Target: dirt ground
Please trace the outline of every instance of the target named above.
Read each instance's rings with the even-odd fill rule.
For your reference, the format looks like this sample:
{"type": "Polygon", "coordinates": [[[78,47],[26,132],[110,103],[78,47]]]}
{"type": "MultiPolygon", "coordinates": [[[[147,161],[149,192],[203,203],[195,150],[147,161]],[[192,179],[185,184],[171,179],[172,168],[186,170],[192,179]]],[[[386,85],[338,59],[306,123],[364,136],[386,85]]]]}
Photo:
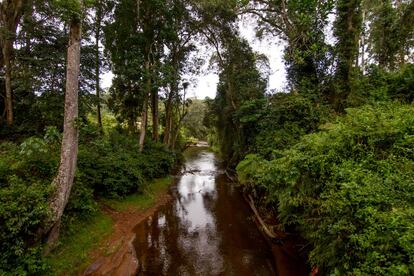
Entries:
{"type": "Polygon", "coordinates": [[[154,214],[157,209],[166,204],[172,199],[167,190],[165,192],[157,196],[155,204],[150,208],[143,210],[128,210],[119,212],[108,207],[104,207],[104,212],[110,215],[114,222],[114,228],[113,232],[102,244],[98,249],[91,253],[91,259],[95,260],[87,269],[79,274],[92,276],[105,275],[135,275],[139,267],[139,263],[136,257],[134,246],[132,244],[135,238],[134,228],[138,224],[153,214],[154,214]]]}

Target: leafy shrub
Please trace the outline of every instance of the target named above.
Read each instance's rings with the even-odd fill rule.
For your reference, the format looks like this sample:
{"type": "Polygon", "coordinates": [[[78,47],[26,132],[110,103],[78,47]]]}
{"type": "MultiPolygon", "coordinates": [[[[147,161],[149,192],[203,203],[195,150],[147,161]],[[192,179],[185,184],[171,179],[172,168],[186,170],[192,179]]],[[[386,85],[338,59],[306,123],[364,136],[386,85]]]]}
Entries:
{"type": "Polygon", "coordinates": [[[317,105],[308,99],[299,95],[279,93],[273,96],[264,110],[262,118],[256,123],[259,130],[254,142],[254,152],[258,153],[266,157],[270,157],[274,155],[276,150],[281,150],[293,145],[298,142],[301,136],[317,130],[320,124],[328,119],[329,115],[327,109],[322,105],[317,105]]]}
{"type": "Polygon", "coordinates": [[[366,76],[362,76],[356,81],[354,81],[354,92],[347,98],[348,106],[355,107],[367,104],[371,104],[391,100],[397,100],[404,103],[412,103],[414,100],[414,64],[407,64],[399,70],[395,72],[388,72],[373,64],[368,70],[368,74],[366,76]]]}
{"type": "Polygon", "coordinates": [[[55,129],[47,129],[45,139],[34,137],[28,138],[19,145],[5,142],[0,144],[0,224],[0,247],[5,250],[0,251],[0,271],[11,271],[15,274],[20,275],[39,273],[45,269],[44,265],[41,261],[38,230],[48,215],[48,199],[51,192],[51,182],[57,170],[58,158],[57,146],[59,138],[56,134],[55,129]]]}
{"type": "Polygon", "coordinates": [[[70,195],[68,203],[65,209],[64,215],[66,220],[74,220],[78,218],[85,219],[89,218],[93,214],[98,210],[98,206],[94,196],[94,191],[88,183],[84,183],[80,180],[78,176],[77,176],[73,185],[70,195]]]}
{"type": "Polygon", "coordinates": [[[313,246],[310,255],[310,263],[318,265],[326,274],[379,275],[409,275],[414,273],[414,153],[414,106],[393,104],[378,106],[365,106],[361,108],[348,110],[348,114],[333,124],[326,125],[323,131],[304,136],[299,143],[281,153],[281,157],[270,161],[250,157],[239,165],[238,169],[245,183],[252,183],[267,190],[267,200],[277,207],[280,220],[284,226],[296,228],[313,246]],[[261,168],[254,173],[249,169],[248,162],[255,163],[255,168],[261,168]]]}
{"type": "Polygon", "coordinates": [[[139,189],[143,186],[144,180],[148,180],[168,174],[176,159],[174,154],[161,145],[155,144],[148,144],[145,151],[139,154],[139,147],[136,138],[125,135],[114,131],[110,133],[108,137],[104,136],[95,139],[90,143],[80,146],[78,162],[78,180],[83,183],[87,183],[94,191],[95,195],[107,197],[122,197],[141,190],[139,189]]]}
{"type": "MultiPolygon", "coordinates": [[[[49,207],[48,199],[52,192],[52,181],[57,172],[58,166],[61,135],[56,128],[47,128],[44,138],[32,137],[25,140],[19,145],[7,142],[0,143],[0,248],[0,274],[6,273],[18,275],[35,274],[44,274],[47,268],[42,261],[40,237],[37,231],[48,217],[49,207]]],[[[64,231],[77,220],[89,218],[97,209],[96,196],[111,197],[122,197],[141,190],[145,180],[165,176],[174,164],[177,156],[160,144],[148,144],[144,152],[140,153],[136,138],[114,131],[108,135],[104,135],[96,128],[86,124],[81,129],[77,173],[70,197],[64,213],[63,223],[64,231]]]]}

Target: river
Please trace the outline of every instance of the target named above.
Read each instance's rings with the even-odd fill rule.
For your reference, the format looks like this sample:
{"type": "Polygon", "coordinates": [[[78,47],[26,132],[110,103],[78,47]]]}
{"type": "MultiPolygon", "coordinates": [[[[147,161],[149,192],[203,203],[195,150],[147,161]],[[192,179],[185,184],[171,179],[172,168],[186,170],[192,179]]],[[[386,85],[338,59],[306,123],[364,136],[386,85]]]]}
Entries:
{"type": "Polygon", "coordinates": [[[239,191],[229,181],[220,169],[215,154],[202,147],[192,147],[186,151],[186,160],[180,175],[171,189],[173,200],[135,228],[136,236],[134,244],[140,265],[139,275],[271,275],[275,275],[273,257],[269,247],[253,220],[252,214],[239,191]]]}

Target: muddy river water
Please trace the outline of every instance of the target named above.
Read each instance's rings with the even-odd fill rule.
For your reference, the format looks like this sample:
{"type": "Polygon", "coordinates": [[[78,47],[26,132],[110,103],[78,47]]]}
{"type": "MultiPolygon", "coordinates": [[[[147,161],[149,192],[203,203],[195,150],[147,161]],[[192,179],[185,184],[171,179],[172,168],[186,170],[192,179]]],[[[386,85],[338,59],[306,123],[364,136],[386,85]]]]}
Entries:
{"type": "Polygon", "coordinates": [[[272,253],[253,220],[251,212],[240,194],[229,181],[219,168],[215,155],[205,148],[195,147],[187,150],[185,166],[172,189],[173,200],[135,228],[136,238],[134,244],[140,265],[139,275],[275,275],[272,253]]]}

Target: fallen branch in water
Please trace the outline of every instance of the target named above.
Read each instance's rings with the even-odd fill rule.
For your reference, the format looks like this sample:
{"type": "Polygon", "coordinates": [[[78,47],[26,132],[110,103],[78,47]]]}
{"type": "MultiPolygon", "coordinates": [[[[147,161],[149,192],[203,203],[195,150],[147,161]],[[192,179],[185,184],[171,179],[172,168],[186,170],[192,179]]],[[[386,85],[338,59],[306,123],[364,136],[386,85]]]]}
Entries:
{"type": "Polygon", "coordinates": [[[244,194],[244,196],[249,205],[254,213],[257,220],[261,226],[265,234],[271,239],[282,239],[286,238],[286,234],[281,232],[275,233],[264,221],[261,217],[256,207],[255,206],[254,201],[251,195],[248,195],[244,194]]]}

